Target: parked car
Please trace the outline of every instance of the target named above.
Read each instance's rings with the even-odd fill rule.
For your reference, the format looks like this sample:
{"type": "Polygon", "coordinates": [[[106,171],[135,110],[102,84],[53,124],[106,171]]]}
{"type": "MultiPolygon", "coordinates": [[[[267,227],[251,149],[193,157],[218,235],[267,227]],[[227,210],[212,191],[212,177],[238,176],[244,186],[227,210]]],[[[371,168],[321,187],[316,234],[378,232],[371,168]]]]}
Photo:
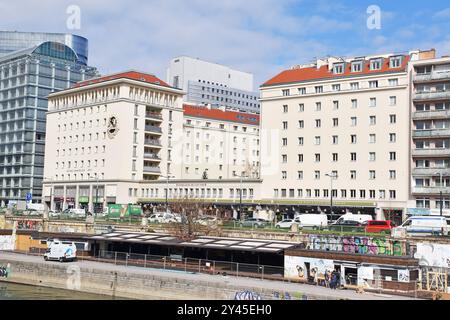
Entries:
{"type": "Polygon", "coordinates": [[[240,222],[240,226],[243,227],[261,228],[265,228],[266,227],[268,222],[265,220],[257,218],[249,218],[240,222]]]}
{"type": "Polygon", "coordinates": [[[209,216],[205,216],[198,219],[197,218],[196,222],[201,225],[208,226],[212,225],[219,224],[220,220],[215,217],[209,216]]]}
{"type": "Polygon", "coordinates": [[[58,212],[54,210],[50,210],[48,211],[49,217],[55,218],[56,217],[60,217],[61,213],[62,212],[58,212]]]}
{"type": "Polygon", "coordinates": [[[445,217],[437,216],[415,216],[408,218],[401,226],[394,228],[400,231],[405,231],[407,235],[421,236],[432,235],[448,235],[448,230],[449,226],[445,217]]]}
{"type": "Polygon", "coordinates": [[[76,245],[72,242],[63,242],[56,240],[52,241],[54,242],[49,243],[48,248],[44,254],[44,258],[46,261],[50,260],[54,260],[62,262],[67,261],[72,261],[76,260],[76,256],[77,250],[76,245]]]}
{"type": "Polygon", "coordinates": [[[334,223],[328,226],[328,229],[331,231],[354,232],[359,231],[364,231],[364,227],[363,226],[359,221],[345,220],[340,220],[342,221],[337,221],[334,223]]]}
{"type": "Polygon", "coordinates": [[[374,220],[373,219],[372,215],[366,214],[357,214],[347,213],[339,217],[339,219],[334,222],[337,223],[341,223],[345,221],[356,221],[362,224],[363,223],[370,220],[374,220]]]}
{"type": "Polygon", "coordinates": [[[168,223],[173,223],[177,222],[177,220],[173,214],[169,213],[155,213],[150,216],[148,221],[151,223],[161,224],[168,223]]]}
{"type": "Polygon", "coordinates": [[[291,228],[293,224],[297,224],[299,223],[293,220],[295,219],[286,219],[279,222],[275,225],[276,228],[280,229],[289,229],[291,228]]]}
{"type": "Polygon", "coordinates": [[[388,220],[384,221],[378,220],[370,220],[365,223],[364,222],[365,232],[370,233],[382,233],[382,232],[386,233],[390,233],[393,226],[392,221],[388,220]]]}
{"type": "Polygon", "coordinates": [[[86,216],[86,210],[84,209],[79,209],[71,208],[73,209],[69,209],[67,214],[68,214],[69,217],[74,218],[85,218],[86,216]]]}

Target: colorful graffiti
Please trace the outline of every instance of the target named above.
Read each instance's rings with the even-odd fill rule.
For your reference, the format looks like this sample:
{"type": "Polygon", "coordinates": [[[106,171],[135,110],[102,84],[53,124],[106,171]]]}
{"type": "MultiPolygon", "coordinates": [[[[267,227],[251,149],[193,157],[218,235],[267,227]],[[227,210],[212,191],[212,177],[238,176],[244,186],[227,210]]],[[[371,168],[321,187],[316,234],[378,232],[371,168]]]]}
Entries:
{"type": "Polygon", "coordinates": [[[291,296],[288,292],[284,292],[283,294],[283,292],[279,293],[280,292],[274,292],[274,294],[273,294],[275,299],[280,300],[292,300],[291,296]]]}
{"type": "Polygon", "coordinates": [[[258,293],[250,291],[241,291],[235,293],[234,300],[262,300],[260,295],[258,293]]]}
{"type": "Polygon", "coordinates": [[[42,226],[42,224],[40,221],[30,220],[18,220],[17,223],[17,229],[20,230],[37,230],[35,231],[41,230],[42,226]]]}
{"type": "Polygon", "coordinates": [[[8,277],[10,274],[10,266],[9,264],[6,266],[0,266],[0,278],[8,278],[8,277]]]}
{"type": "Polygon", "coordinates": [[[310,235],[308,240],[309,242],[305,247],[310,250],[329,251],[340,251],[348,253],[366,254],[375,255],[388,255],[401,256],[406,255],[406,244],[402,241],[385,238],[376,238],[361,236],[337,236],[315,235],[310,235]]]}

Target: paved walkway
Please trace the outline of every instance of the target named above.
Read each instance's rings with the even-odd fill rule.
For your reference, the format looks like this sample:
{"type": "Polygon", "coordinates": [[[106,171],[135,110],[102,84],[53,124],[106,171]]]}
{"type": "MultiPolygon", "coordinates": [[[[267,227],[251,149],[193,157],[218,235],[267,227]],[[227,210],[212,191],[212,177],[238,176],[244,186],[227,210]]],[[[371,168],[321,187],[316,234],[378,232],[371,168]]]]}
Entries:
{"type": "MultiPolygon", "coordinates": [[[[88,268],[98,269],[106,271],[114,271],[149,275],[175,279],[180,279],[194,282],[201,281],[210,283],[211,285],[220,284],[251,288],[257,288],[273,290],[279,292],[300,292],[307,295],[321,296],[323,300],[332,299],[369,300],[413,300],[414,298],[384,294],[367,293],[359,294],[351,290],[333,290],[324,287],[278,281],[263,280],[251,278],[234,277],[218,275],[212,275],[192,273],[187,273],[178,271],[164,270],[118,265],[92,261],[79,261],[70,263],[81,267],[88,268]]],[[[6,252],[0,252],[0,259],[38,263],[49,264],[57,264],[60,262],[50,262],[44,261],[43,257],[30,255],[6,252]]]]}

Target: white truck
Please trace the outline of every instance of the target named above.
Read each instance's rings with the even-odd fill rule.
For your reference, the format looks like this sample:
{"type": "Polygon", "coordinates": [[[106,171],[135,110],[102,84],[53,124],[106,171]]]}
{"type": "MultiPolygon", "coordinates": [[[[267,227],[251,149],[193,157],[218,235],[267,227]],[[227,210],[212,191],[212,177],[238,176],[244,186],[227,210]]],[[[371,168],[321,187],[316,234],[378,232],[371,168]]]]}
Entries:
{"type": "Polygon", "coordinates": [[[51,260],[63,262],[68,261],[76,261],[76,256],[77,250],[76,245],[72,242],[61,241],[57,240],[52,240],[54,241],[48,242],[48,248],[44,255],[44,259],[47,261],[51,260]]]}
{"type": "Polygon", "coordinates": [[[365,214],[353,214],[349,212],[339,217],[339,219],[333,224],[340,224],[345,221],[355,221],[361,223],[361,224],[368,221],[373,220],[374,220],[372,216],[373,215],[365,214]]]}
{"type": "Polygon", "coordinates": [[[315,228],[326,227],[328,226],[328,222],[327,215],[325,214],[301,214],[294,217],[294,223],[296,223],[301,227],[310,227],[315,228]]]}
{"type": "Polygon", "coordinates": [[[446,218],[442,216],[412,216],[405,221],[402,225],[393,229],[393,234],[404,234],[412,236],[446,235],[448,235],[449,231],[449,227],[446,218]]]}

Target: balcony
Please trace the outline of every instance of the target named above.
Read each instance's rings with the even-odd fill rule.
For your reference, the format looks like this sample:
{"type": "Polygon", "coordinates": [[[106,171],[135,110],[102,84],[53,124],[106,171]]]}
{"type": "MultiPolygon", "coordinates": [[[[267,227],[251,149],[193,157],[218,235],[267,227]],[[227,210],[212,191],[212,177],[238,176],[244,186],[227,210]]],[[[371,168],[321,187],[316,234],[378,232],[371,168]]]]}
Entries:
{"type": "Polygon", "coordinates": [[[162,134],[162,130],[161,128],[156,126],[146,125],[145,127],[145,131],[148,132],[159,134],[162,134]]]}
{"type": "Polygon", "coordinates": [[[151,153],[144,153],[144,159],[148,160],[152,160],[161,161],[161,159],[157,154],[151,153]]]}
{"type": "Polygon", "coordinates": [[[430,186],[426,187],[416,187],[412,188],[412,193],[415,194],[428,194],[433,195],[431,194],[438,195],[439,195],[442,190],[443,195],[444,194],[450,194],[450,187],[443,187],[430,186]]]}
{"type": "Polygon", "coordinates": [[[441,174],[444,176],[450,176],[450,168],[413,168],[412,171],[412,175],[415,176],[438,176],[441,174]]]}
{"type": "Polygon", "coordinates": [[[434,110],[430,111],[426,111],[414,112],[412,116],[414,120],[431,119],[437,119],[446,118],[450,118],[450,110],[434,110]]]}
{"type": "Polygon", "coordinates": [[[450,91],[443,91],[439,92],[433,92],[415,93],[413,99],[416,100],[433,100],[450,99],[450,91]]]}
{"type": "Polygon", "coordinates": [[[144,144],[148,146],[158,147],[162,147],[162,145],[160,141],[161,140],[155,139],[145,139],[144,144]]]}
{"type": "Polygon", "coordinates": [[[157,174],[157,175],[161,174],[161,171],[159,167],[144,166],[143,171],[146,174],[157,174]]]}
{"type": "Polygon", "coordinates": [[[435,157],[446,156],[450,156],[450,149],[440,148],[438,149],[416,149],[412,150],[412,155],[418,157],[435,157]]]}
{"type": "Polygon", "coordinates": [[[417,74],[414,78],[414,82],[427,82],[435,80],[443,80],[450,79],[450,71],[446,71],[436,72],[436,71],[431,73],[425,74],[417,74]]]}
{"type": "Polygon", "coordinates": [[[159,120],[162,121],[163,119],[162,114],[154,112],[146,112],[146,118],[159,120]]]}
{"type": "Polygon", "coordinates": [[[430,138],[437,137],[435,138],[446,137],[450,137],[450,129],[429,129],[425,130],[414,130],[413,133],[413,138],[430,138]]]}

